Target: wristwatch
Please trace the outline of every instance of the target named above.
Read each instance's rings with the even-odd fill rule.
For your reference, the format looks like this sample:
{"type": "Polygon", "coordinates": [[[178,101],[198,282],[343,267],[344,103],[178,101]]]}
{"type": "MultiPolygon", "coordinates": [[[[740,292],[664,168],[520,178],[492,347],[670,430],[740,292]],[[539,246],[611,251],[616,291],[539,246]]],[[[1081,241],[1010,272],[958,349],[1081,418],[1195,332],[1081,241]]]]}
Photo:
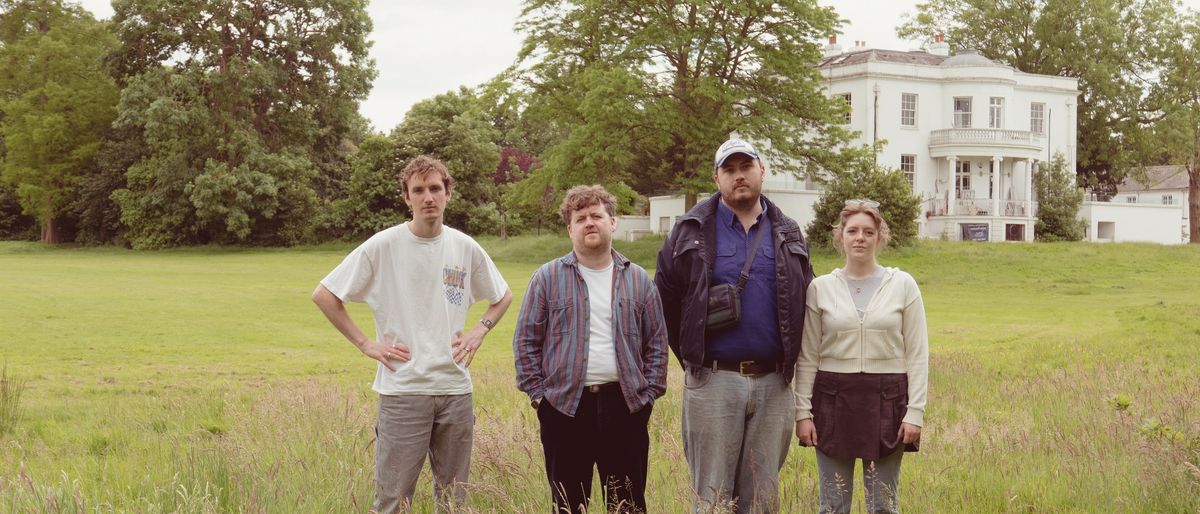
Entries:
{"type": "Polygon", "coordinates": [[[479,322],[485,326],[489,331],[494,328],[495,324],[496,323],[486,318],[481,318],[479,322]]]}

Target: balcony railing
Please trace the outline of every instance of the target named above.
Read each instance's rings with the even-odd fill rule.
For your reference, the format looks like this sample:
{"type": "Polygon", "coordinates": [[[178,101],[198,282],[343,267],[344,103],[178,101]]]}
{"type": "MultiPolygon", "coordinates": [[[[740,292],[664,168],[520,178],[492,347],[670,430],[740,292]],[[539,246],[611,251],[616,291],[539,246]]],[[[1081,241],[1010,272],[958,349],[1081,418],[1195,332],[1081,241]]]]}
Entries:
{"type": "MultiPolygon", "coordinates": [[[[994,216],[1017,217],[1030,217],[1036,212],[1037,202],[1013,201],[1000,201],[1000,213],[992,213],[992,200],[985,198],[972,198],[955,200],[955,216],[994,216]]],[[[950,215],[947,209],[947,201],[943,198],[935,198],[930,200],[929,216],[945,216],[950,215]]]]}
{"type": "Polygon", "coordinates": [[[930,131],[930,146],[961,144],[980,145],[1009,145],[1027,147],[1042,148],[1044,137],[1040,134],[1028,131],[1000,129],[981,129],[954,128],[930,131]]]}

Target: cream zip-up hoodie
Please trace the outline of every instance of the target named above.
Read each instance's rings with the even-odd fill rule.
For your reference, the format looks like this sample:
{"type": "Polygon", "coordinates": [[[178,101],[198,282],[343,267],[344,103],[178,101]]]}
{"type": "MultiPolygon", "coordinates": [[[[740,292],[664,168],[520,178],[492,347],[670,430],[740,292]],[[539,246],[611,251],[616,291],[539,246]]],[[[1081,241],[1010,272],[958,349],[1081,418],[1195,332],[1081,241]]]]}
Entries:
{"type": "Polygon", "coordinates": [[[908,403],[904,422],[922,427],[928,384],[928,334],[922,297],[919,288],[911,275],[896,268],[886,268],[879,288],[870,301],[861,320],[847,286],[844,271],[839,268],[812,281],[807,291],[807,308],[801,352],[797,363],[794,390],[797,420],[811,418],[813,384],[818,370],[840,373],[906,373],[908,383],[908,403]]]}

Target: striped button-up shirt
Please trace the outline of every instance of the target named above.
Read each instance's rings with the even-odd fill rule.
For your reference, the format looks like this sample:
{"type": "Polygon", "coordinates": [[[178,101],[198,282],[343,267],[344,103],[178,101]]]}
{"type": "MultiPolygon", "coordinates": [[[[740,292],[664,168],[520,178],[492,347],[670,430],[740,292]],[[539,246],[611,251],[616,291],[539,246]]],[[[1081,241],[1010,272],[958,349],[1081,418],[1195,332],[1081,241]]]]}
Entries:
{"type": "MultiPolygon", "coordinates": [[[[523,301],[513,342],[518,387],[534,400],[541,399],[568,416],[574,416],[582,396],[587,366],[590,310],[587,285],[580,273],[576,256],[571,252],[542,266],[533,274],[523,301]]],[[[653,282],[644,269],[613,250],[614,261],[612,311],[618,378],[627,407],[632,413],[650,404],[665,393],[668,355],[667,335],[659,296],[653,282]]]]}

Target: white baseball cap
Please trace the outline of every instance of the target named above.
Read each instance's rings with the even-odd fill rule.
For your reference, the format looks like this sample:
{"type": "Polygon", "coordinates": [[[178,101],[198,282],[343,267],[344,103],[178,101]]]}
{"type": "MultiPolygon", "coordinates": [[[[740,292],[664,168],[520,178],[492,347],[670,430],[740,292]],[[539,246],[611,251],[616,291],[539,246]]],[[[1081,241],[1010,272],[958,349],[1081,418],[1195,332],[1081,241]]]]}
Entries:
{"type": "Polygon", "coordinates": [[[730,156],[736,154],[744,154],[749,156],[754,159],[760,159],[754,147],[747,141],[740,139],[730,139],[721,145],[716,152],[714,162],[716,168],[720,168],[726,159],[730,156]]]}

